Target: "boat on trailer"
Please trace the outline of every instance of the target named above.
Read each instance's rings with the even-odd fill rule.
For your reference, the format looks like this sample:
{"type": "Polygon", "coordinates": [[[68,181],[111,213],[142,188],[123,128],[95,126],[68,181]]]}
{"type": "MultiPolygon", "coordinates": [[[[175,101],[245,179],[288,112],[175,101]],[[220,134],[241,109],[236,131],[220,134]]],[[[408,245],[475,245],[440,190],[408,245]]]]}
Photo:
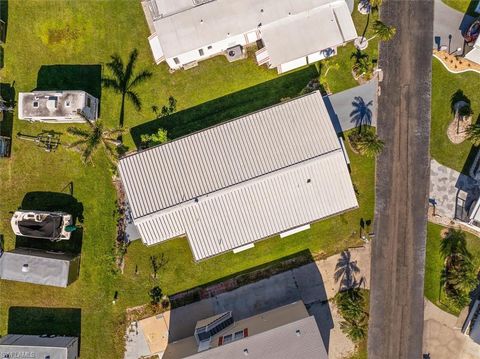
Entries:
{"type": "Polygon", "coordinates": [[[20,210],[15,212],[11,220],[12,229],[16,235],[27,237],[48,239],[54,241],[69,240],[73,229],[74,229],[72,215],[62,212],[50,212],[30,210],[31,211],[20,210]]]}

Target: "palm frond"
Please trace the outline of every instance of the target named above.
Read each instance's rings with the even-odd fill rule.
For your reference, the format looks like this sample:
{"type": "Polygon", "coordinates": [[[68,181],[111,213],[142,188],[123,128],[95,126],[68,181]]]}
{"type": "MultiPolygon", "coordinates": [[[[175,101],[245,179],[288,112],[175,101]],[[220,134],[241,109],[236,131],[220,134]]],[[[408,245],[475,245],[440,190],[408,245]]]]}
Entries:
{"type": "Polygon", "coordinates": [[[122,92],[122,89],[118,81],[114,79],[106,77],[101,80],[103,87],[114,90],[115,92],[120,93],[122,92]]]}
{"type": "Polygon", "coordinates": [[[133,49],[129,56],[129,61],[126,66],[124,74],[125,87],[127,87],[130,80],[133,75],[133,73],[138,55],[138,49],[133,49]]]}
{"type": "Polygon", "coordinates": [[[134,80],[129,84],[128,89],[133,88],[146,81],[147,80],[152,77],[152,73],[150,71],[146,70],[144,70],[134,78],[134,80]]]}
{"type": "Polygon", "coordinates": [[[112,72],[117,79],[119,84],[123,83],[125,79],[124,74],[124,65],[122,60],[118,54],[115,54],[111,56],[112,61],[106,64],[106,65],[112,72]]]}
{"type": "Polygon", "coordinates": [[[67,145],[68,148],[79,149],[83,149],[83,148],[88,141],[88,139],[84,139],[73,142],[67,145]]]}
{"type": "Polygon", "coordinates": [[[89,132],[86,131],[78,128],[76,127],[71,127],[67,128],[67,130],[68,133],[74,136],[79,137],[86,139],[89,137],[89,132]]]}
{"type": "Polygon", "coordinates": [[[137,111],[140,111],[141,109],[141,102],[139,97],[137,93],[133,91],[130,90],[126,92],[127,97],[130,99],[137,111]]]}

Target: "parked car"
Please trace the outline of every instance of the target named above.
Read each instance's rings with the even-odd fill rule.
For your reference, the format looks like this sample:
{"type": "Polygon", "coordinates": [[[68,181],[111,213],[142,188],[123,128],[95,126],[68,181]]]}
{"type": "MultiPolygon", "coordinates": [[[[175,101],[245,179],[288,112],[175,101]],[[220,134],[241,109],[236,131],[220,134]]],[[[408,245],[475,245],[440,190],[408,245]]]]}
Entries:
{"type": "Polygon", "coordinates": [[[35,238],[49,239],[53,241],[67,240],[70,239],[71,233],[75,228],[73,224],[72,215],[63,212],[59,212],[27,211],[20,210],[15,212],[11,220],[12,229],[16,235],[35,238]]]}

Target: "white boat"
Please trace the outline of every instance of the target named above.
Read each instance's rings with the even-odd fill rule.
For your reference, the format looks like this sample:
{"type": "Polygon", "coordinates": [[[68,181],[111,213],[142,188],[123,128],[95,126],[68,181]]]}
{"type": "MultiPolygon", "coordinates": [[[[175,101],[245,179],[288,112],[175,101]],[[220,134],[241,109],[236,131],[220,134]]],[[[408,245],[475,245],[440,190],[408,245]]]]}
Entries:
{"type": "Polygon", "coordinates": [[[12,229],[16,235],[28,237],[49,239],[53,241],[67,240],[70,239],[73,225],[72,215],[62,212],[56,212],[34,211],[36,210],[26,211],[20,210],[15,212],[11,220],[12,229]]]}

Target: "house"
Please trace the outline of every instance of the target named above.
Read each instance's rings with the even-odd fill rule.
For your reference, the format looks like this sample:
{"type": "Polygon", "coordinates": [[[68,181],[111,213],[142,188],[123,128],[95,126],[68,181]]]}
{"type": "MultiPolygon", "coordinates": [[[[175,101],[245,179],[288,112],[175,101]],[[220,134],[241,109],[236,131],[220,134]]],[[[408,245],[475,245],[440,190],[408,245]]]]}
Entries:
{"type": "Polygon", "coordinates": [[[157,356],[163,359],[179,359],[183,358],[196,359],[238,359],[242,358],[263,359],[291,358],[300,359],[327,359],[328,357],[320,332],[314,317],[310,316],[303,302],[299,301],[239,320],[235,320],[235,313],[229,311],[198,321],[194,330],[190,336],[176,341],[169,340],[169,328],[176,325],[169,322],[173,315],[161,315],[145,319],[139,322],[138,331],[144,342],[143,357],[157,356]]]}
{"type": "Polygon", "coordinates": [[[255,45],[261,47],[255,55],[259,65],[266,64],[270,68],[276,68],[280,74],[336,54],[337,47],[355,39],[357,35],[349,7],[345,0],[310,0],[306,1],[272,0],[144,0],[142,4],[151,33],[149,40],[156,64],[165,61],[172,70],[196,66],[199,61],[221,54],[225,55],[230,62],[244,57],[246,46],[255,45]]]}
{"type": "Polygon", "coordinates": [[[77,279],[80,267],[80,257],[76,255],[59,252],[47,251],[30,248],[17,248],[12,251],[4,252],[0,257],[0,279],[61,287],[66,287],[77,279]]]}
{"type": "Polygon", "coordinates": [[[39,336],[31,335],[8,334],[0,339],[0,358],[27,358],[50,359],[74,359],[78,358],[78,337],[56,336],[43,335],[39,336]]]}
{"type": "Polygon", "coordinates": [[[85,122],[85,117],[92,121],[98,119],[98,110],[99,100],[93,96],[84,91],[36,91],[32,92],[20,92],[18,102],[18,116],[20,120],[34,121],[52,123],[70,123],[85,122]]]}
{"type": "Polygon", "coordinates": [[[480,36],[476,41],[472,49],[465,55],[465,59],[469,60],[478,64],[480,64],[480,36]]]}
{"type": "Polygon", "coordinates": [[[344,151],[335,131],[321,94],[317,91],[178,139],[122,158],[119,163],[119,172],[127,197],[133,220],[145,245],[153,245],[179,236],[187,236],[195,260],[200,260],[232,250],[236,252],[253,247],[255,241],[279,234],[283,237],[303,229],[308,229],[310,223],[358,207],[344,151]]]}

